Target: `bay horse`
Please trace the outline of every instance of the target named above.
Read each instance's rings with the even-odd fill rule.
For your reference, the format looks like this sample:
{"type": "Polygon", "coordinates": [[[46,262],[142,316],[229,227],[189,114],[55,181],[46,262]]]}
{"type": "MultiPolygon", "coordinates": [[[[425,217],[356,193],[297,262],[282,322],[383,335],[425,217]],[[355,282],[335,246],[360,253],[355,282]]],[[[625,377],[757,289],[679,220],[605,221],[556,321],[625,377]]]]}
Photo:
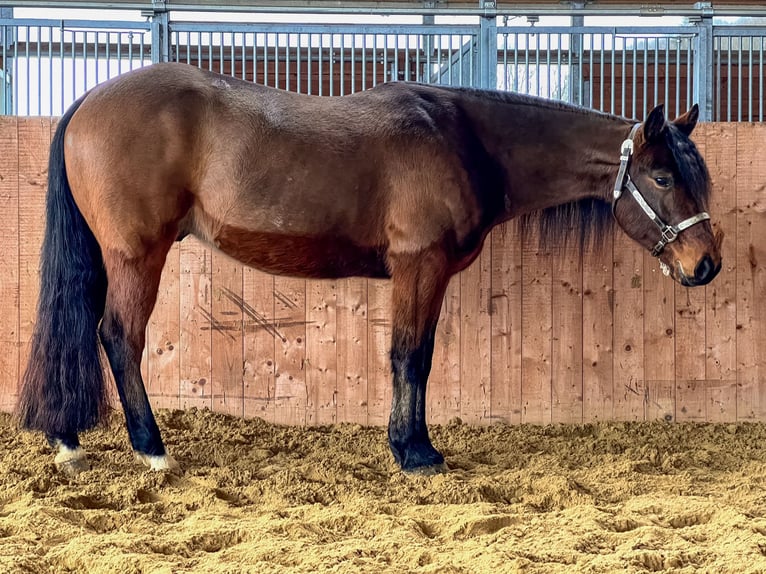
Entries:
{"type": "Polygon", "coordinates": [[[77,435],[103,420],[107,402],[99,346],[103,346],[115,380],[132,446],[138,458],[154,470],[177,466],[166,450],[148,400],[140,370],[146,326],[156,300],[162,267],[172,243],[190,234],[247,265],[272,273],[306,278],[385,277],[392,281],[392,404],[387,434],[393,457],[403,471],[427,473],[445,470],[444,458],[431,444],[425,418],[426,389],[440,308],[448,281],[476,258],[490,229],[502,222],[536,213],[543,235],[558,241],[571,233],[596,240],[614,220],[627,235],[658,257],[666,273],[687,287],[709,283],[721,268],[720,242],[705,211],[711,186],[705,164],[689,137],[698,120],[698,106],[669,123],[660,105],[640,124],[609,114],[514,93],[394,82],[344,97],[319,97],[286,92],[178,64],[158,64],[121,75],[90,90],[65,112],[53,137],[50,153],[38,314],[17,408],[23,428],[42,431],[56,452],[55,463],[66,473],[90,468],[77,435]]]}

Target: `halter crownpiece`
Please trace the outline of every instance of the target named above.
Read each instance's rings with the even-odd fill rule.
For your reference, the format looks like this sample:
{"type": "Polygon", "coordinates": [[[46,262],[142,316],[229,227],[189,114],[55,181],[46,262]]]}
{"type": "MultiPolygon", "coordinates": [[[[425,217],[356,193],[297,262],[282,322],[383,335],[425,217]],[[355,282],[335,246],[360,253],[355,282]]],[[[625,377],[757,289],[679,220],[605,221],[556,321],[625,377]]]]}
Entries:
{"type": "Polygon", "coordinates": [[[660,239],[651,251],[652,256],[659,257],[666,245],[676,240],[680,232],[700,222],[710,219],[708,212],[701,212],[674,225],[666,225],[647,202],[630,178],[628,169],[634,146],[633,138],[641,124],[637,122],[632,128],[627,139],[623,141],[621,148],[620,165],[613,192],[612,212],[614,216],[616,203],[626,187],[646,215],[656,224],[660,231],[660,239]]]}

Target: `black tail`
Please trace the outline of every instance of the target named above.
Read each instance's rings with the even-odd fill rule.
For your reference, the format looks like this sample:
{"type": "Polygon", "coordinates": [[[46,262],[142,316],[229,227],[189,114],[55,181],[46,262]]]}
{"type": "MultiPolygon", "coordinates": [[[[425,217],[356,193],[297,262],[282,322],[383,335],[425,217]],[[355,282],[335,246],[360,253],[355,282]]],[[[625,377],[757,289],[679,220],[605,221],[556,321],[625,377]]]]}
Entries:
{"type": "Polygon", "coordinates": [[[27,367],[21,383],[18,410],[23,428],[43,431],[49,436],[61,436],[93,428],[102,420],[106,412],[107,402],[97,329],[104,311],[106,288],[106,279],[100,247],[74,201],[69,184],[64,163],[64,136],[70,120],[83,101],[84,97],[70,107],[59,123],[50,150],[46,207],[46,227],[41,256],[40,289],[36,321],[27,367]]]}

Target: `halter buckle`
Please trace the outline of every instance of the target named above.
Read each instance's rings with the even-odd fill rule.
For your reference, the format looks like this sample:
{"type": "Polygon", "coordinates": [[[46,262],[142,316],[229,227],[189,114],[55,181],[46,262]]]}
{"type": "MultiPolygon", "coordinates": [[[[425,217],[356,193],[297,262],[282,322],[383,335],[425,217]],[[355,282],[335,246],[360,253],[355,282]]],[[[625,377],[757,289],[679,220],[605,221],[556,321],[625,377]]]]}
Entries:
{"type": "Polygon", "coordinates": [[[678,233],[674,227],[670,226],[666,226],[662,231],[661,234],[665,244],[670,243],[676,240],[678,236],[678,233]]]}

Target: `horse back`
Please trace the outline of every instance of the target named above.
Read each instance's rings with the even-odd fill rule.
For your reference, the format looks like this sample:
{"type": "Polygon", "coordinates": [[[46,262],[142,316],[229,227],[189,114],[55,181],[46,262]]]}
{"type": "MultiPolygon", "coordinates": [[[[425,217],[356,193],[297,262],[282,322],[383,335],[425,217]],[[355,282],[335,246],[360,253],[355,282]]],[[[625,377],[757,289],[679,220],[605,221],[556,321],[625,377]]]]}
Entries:
{"type": "Polygon", "coordinates": [[[309,275],[360,275],[385,276],[387,252],[415,252],[438,241],[470,234],[480,218],[470,180],[461,163],[455,109],[447,93],[411,85],[389,85],[350,96],[328,98],[290,93],[207,72],[189,66],[167,64],[131,72],[93,90],[73,118],[67,133],[66,161],[73,193],[101,244],[137,256],[145,243],[191,233],[254,266],[271,271],[295,274],[303,269],[297,264],[286,270],[271,262],[284,259],[284,248],[277,254],[256,255],[281,242],[292,253],[310,248],[313,260],[327,258],[327,252],[346,253],[343,259],[360,261],[358,265],[321,264],[309,275]]]}

